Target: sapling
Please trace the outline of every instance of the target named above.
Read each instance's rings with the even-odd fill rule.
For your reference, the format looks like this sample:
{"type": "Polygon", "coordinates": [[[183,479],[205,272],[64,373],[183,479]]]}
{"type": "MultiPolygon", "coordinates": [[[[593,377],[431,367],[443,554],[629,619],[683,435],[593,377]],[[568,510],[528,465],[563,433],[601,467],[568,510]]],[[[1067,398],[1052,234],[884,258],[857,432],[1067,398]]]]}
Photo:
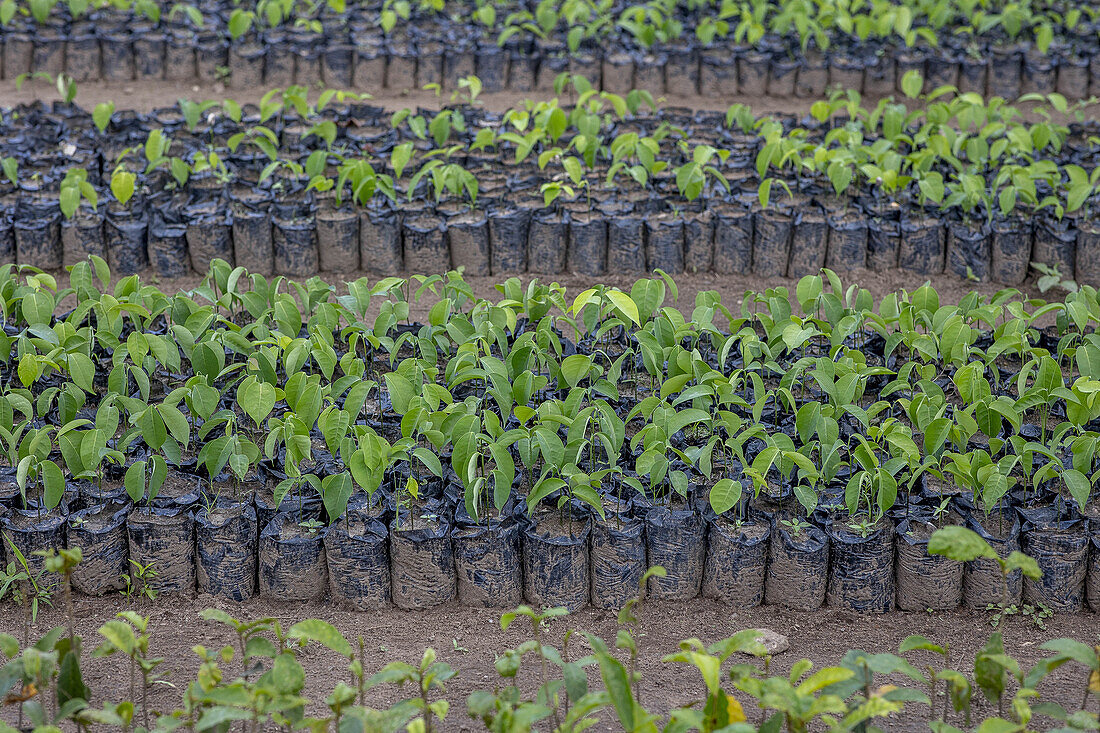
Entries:
{"type": "Polygon", "coordinates": [[[74,548],[57,550],[53,548],[38,551],[34,553],[45,558],[44,569],[48,572],[60,575],[63,580],[62,587],[64,592],[70,644],[79,657],[79,647],[78,638],[75,634],[75,624],[72,595],[72,573],[74,569],[83,559],[81,548],[74,548]]]}
{"type": "Polygon", "coordinates": [[[153,684],[169,684],[156,673],[157,668],[163,663],[164,659],[149,656],[150,637],[148,633],[149,617],[143,617],[132,611],[123,611],[118,614],[118,620],[109,621],[99,628],[99,633],[105,640],[94,652],[93,657],[102,657],[109,656],[117,652],[122,654],[130,659],[130,696],[133,700],[136,690],[136,675],[139,671],[142,679],[141,700],[143,726],[148,730],[150,720],[149,716],[148,691],[153,684]]]}

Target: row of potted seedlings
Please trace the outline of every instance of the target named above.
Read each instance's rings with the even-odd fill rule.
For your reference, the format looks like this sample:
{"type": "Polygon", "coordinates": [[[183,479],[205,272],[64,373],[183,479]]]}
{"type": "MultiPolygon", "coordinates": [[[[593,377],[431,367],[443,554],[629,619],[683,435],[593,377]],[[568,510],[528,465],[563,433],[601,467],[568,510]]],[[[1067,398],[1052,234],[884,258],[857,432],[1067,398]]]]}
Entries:
{"type": "Polygon", "coordinates": [[[930,286],[873,302],[867,291],[845,290],[831,271],[799,281],[794,312],[786,289],[748,294],[736,315],[713,293],[698,293],[690,320],[671,303],[679,296],[670,278],[640,280],[627,292],[597,285],[568,300],[563,288],[508,280],[497,302],[476,299],[459,275],[349,282],[343,296],[325,282],[271,282],[219,261],[198,291],[168,296],[130,276],[111,288],[107,264],[97,258],[73,267],[70,290],[56,293],[50,275],[2,271],[9,348],[0,417],[7,469],[2,522],[8,558],[42,568],[35,549],[79,545],[85,555],[74,582],[80,591],[102,595],[129,581],[162,592],[203,592],[240,600],[259,594],[280,600],[331,598],[364,608],[387,604],[418,609],[455,599],[474,605],[618,606],[631,596],[647,566],[661,564],[669,574],[649,581],[652,598],[689,599],[701,594],[745,606],[774,601],[810,611],[823,604],[872,612],[1031,602],[1075,612],[1100,601],[1100,525],[1095,522],[1100,395],[1100,302],[1092,287],[1050,304],[1019,300],[1010,292],[943,306],[930,286]],[[932,530],[952,524],[967,524],[1004,554],[1023,548],[1043,569],[1041,581],[1006,576],[989,560],[963,566],[926,553],[932,530]],[[408,323],[410,305],[423,296],[432,302],[426,323],[408,323]],[[55,319],[56,298],[71,295],[80,305],[55,319]]]}
{"type": "MultiPolygon", "coordinates": [[[[204,271],[216,257],[257,272],[306,277],[320,271],[441,272],[460,267],[475,275],[511,273],[707,272],[799,277],[825,266],[839,270],[904,268],[925,276],[945,272],[1011,284],[1023,281],[1033,261],[1058,268],[1061,277],[1096,283],[1100,233],[1089,215],[1095,198],[1096,148],[1091,123],[1026,122],[1014,107],[964,96],[922,98],[925,107],[911,114],[894,101],[867,108],[840,95],[818,103],[810,120],[760,117],[735,104],[726,114],[664,109],[645,115],[646,94],[598,95],[573,77],[582,105],[562,109],[556,97],[498,115],[467,106],[389,113],[370,105],[311,105],[300,88],[272,91],[259,107],[188,102],[147,115],[119,112],[106,103],[89,113],[74,107],[29,105],[3,114],[10,135],[0,149],[6,180],[0,183],[0,259],[52,270],[96,253],[123,274],[151,267],[163,278],[204,271]]],[[[921,79],[914,75],[908,92],[920,99],[921,79]]],[[[1042,109],[1067,110],[1057,98],[1042,109]]]]}
{"type": "Polygon", "coordinates": [[[906,70],[919,70],[938,84],[951,84],[976,93],[1013,97],[1025,92],[1061,92],[1071,98],[1096,93],[1100,67],[1095,21],[1089,18],[1054,15],[1023,5],[1012,12],[975,19],[961,8],[931,24],[920,6],[909,7],[910,24],[884,16],[878,7],[834,9],[835,18],[814,18],[811,7],[749,2],[737,11],[652,3],[648,14],[628,2],[597,8],[544,2],[533,5],[423,8],[399,18],[390,3],[357,3],[341,10],[328,4],[319,7],[253,8],[227,2],[202,2],[190,7],[167,6],[156,13],[119,8],[85,9],[77,16],[63,3],[41,22],[36,13],[17,14],[2,28],[5,78],[36,72],[67,73],[78,81],[146,79],[228,81],[240,88],[324,82],[330,86],[404,90],[435,83],[458,89],[458,79],[477,73],[488,91],[551,90],[554,78],[564,70],[584,76],[596,87],[622,93],[637,86],[656,94],[679,94],[819,97],[830,83],[876,95],[892,95],[906,70]],[[858,33],[840,31],[838,17],[845,12],[858,33]]]}

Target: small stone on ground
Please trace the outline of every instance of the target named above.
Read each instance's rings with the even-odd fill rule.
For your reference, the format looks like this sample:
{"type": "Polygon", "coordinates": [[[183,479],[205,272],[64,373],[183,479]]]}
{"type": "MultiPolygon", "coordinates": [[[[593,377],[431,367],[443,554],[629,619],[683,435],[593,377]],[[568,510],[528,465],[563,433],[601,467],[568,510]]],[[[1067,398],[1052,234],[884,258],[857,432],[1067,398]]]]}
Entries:
{"type": "Polygon", "coordinates": [[[770,629],[758,629],[759,632],[758,641],[763,644],[769,654],[774,655],[787,651],[789,648],[789,641],[787,637],[770,629]]]}

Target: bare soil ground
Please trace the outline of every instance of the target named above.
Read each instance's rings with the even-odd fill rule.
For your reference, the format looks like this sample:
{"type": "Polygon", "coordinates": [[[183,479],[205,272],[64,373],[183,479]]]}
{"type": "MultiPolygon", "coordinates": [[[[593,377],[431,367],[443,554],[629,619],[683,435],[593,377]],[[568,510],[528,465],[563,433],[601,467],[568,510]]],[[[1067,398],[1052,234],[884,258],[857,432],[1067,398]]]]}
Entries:
{"type": "MultiPolygon", "coordinates": [[[[233,99],[240,103],[257,103],[269,89],[229,87],[220,83],[182,83],[167,81],[137,81],[120,83],[98,82],[78,82],[75,102],[90,110],[99,102],[113,101],[118,109],[127,109],[142,112],[176,104],[181,97],[195,101],[233,99]]],[[[758,113],[808,113],[813,100],[739,96],[719,99],[706,96],[663,94],[664,105],[723,111],[736,102],[749,105],[758,113]]],[[[450,102],[452,92],[444,91],[440,96],[431,91],[417,90],[404,91],[358,89],[349,91],[369,91],[373,96],[369,103],[395,110],[407,107],[436,107],[450,102]]],[[[5,107],[39,100],[47,103],[60,100],[55,85],[44,80],[27,80],[19,89],[13,80],[2,80],[0,84],[0,99],[5,107]]],[[[520,104],[526,99],[545,98],[553,94],[535,91],[523,93],[509,91],[481,94],[478,98],[480,105],[492,111],[504,111],[520,104]]]]}
{"type": "MultiPolygon", "coordinates": [[[[90,111],[97,103],[113,101],[117,108],[145,112],[176,104],[180,98],[196,101],[232,99],[242,104],[258,102],[270,87],[246,88],[228,86],[222,83],[189,83],[144,80],[127,82],[78,82],[75,102],[90,111]]],[[[678,107],[699,110],[725,111],[735,103],[747,105],[757,114],[789,114],[798,116],[807,115],[816,99],[769,97],[742,95],[714,97],[705,95],[668,93],[654,96],[663,107],[678,107]]],[[[369,93],[366,101],[390,110],[420,107],[434,109],[451,102],[452,90],[445,90],[440,94],[420,89],[401,90],[363,88],[347,90],[362,93],[369,93]]],[[[37,101],[48,103],[61,100],[55,85],[42,79],[28,79],[18,88],[14,80],[0,80],[0,104],[10,106],[37,101]]],[[[544,99],[554,96],[551,92],[534,91],[526,92],[507,91],[480,94],[477,105],[494,112],[502,112],[520,105],[527,99],[544,99]]],[[[1046,118],[1032,113],[1033,103],[1026,102],[1013,105],[1024,112],[1025,120],[1038,121],[1046,118]]],[[[1097,119],[1100,115],[1100,104],[1094,104],[1083,109],[1084,119],[1097,119]]],[[[879,96],[865,95],[862,101],[863,107],[872,107],[880,100],[879,96]]],[[[1071,117],[1053,113],[1053,121],[1066,123],[1074,121],[1071,117]]],[[[314,96],[322,89],[323,85],[315,85],[314,96]]],[[[566,101],[571,98],[567,92],[560,97],[566,101]]],[[[905,101],[898,93],[894,99],[905,101]]]]}
{"type": "MultiPolygon", "coordinates": [[[[279,619],[285,628],[303,618],[319,617],[332,622],[351,640],[361,635],[367,645],[369,674],[393,660],[418,661],[425,647],[431,646],[459,672],[445,693],[452,706],[443,731],[480,730],[480,724],[466,717],[466,697],[475,689],[491,689],[500,682],[493,665],[496,654],[530,637],[530,627],[518,622],[506,633],[500,631],[500,611],[447,605],[423,612],[386,611],[363,613],[343,611],[322,603],[285,604],[258,599],[240,606],[203,596],[192,599],[165,596],[136,607],[137,612],[150,616],[151,654],[167,659],[162,668],[170,685],[154,686],[149,704],[159,711],[178,708],[185,685],[197,671],[196,643],[213,651],[236,641],[230,629],[198,618],[203,608],[218,607],[240,619],[270,616],[279,619]]],[[[785,674],[798,659],[809,658],[816,667],[835,665],[848,649],[896,653],[899,643],[910,634],[921,634],[939,643],[951,643],[952,667],[970,673],[975,652],[984,645],[992,630],[986,613],[968,612],[866,616],[828,608],[805,614],[771,606],[746,609],[701,599],[686,603],[652,603],[644,606],[640,637],[643,704],[653,712],[662,712],[700,698],[700,677],[695,669],[660,661],[684,639],[695,637],[708,644],[746,628],[769,628],[790,637],[790,650],[774,657],[770,671],[785,674]]],[[[1065,636],[1093,645],[1100,634],[1100,615],[1058,615],[1048,620],[1045,632],[1021,617],[1010,618],[1003,627],[1006,651],[1018,659],[1024,670],[1046,655],[1038,648],[1043,641],[1065,636]]],[[[126,696],[130,674],[124,658],[85,659],[86,680],[98,701],[126,696]]],[[[348,679],[344,664],[326,650],[310,646],[301,657],[307,672],[307,697],[322,700],[338,681],[348,679]]],[[[128,606],[122,597],[78,598],[74,601],[77,631],[85,640],[86,657],[99,641],[95,629],[128,606]]],[[[613,644],[616,628],[616,613],[589,609],[550,624],[545,639],[559,648],[566,629],[588,631],[613,644]]],[[[1083,670],[1067,664],[1042,683],[1042,695],[1075,710],[1080,704],[1086,676],[1083,670]]],[[[12,605],[0,607],[0,631],[23,637],[22,612],[12,605]]],[[[31,639],[64,622],[64,614],[57,608],[45,611],[30,629],[31,639]]],[[[923,715],[892,718],[887,727],[897,730],[926,730],[923,715]]],[[[398,700],[395,689],[379,688],[370,692],[370,704],[383,707],[398,700]]],[[[537,667],[528,661],[519,675],[522,687],[537,686],[537,667]]],[[[574,660],[588,652],[584,642],[571,640],[568,652],[574,660]]],[[[975,690],[975,713],[995,713],[975,690]]],[[[595,730],[617,730],[617,721],[606,715],[595,730]]],[[[930,655],[910,657],[917,665],[937,662],[930,655]]],[[[234,661],[224,667],[229,679],[240,671],[234,661]]],[[[0,712],[0,719],[13,720],[11,708],[0,712]]],[[[760,712],[745,705],[751,722],[760,712]]],[[[912,684],[900,678],[895,684],[912,684]]]]}
{"type": "MultiPolygon", "coordinates": [[[[886,294],[905,289],[910,292],[927,283],[933,285],[940,297],[941,305],[954,304],[971,292],[977,292],[987,297],[1003,289],[1001,284],[971,282],[946,274],[930,279],[900,269],[882,272],[859,270],[838,273],[845,288],[856,285],[869,291],[876,303],[886,294]]],[[[721,275],[706,273],[677,275],[674,279],[678,288],[680,309],[690,315],[697,292],[712,290],[720,294],[723,302],[735,315],[738,311],[747,291],[762,293],[769,288],[787,287],[793,304],[798,278],[764,278],[751,275],[721,275]]],[[[502,297],[495,287],[513,275],[519,277],[525,285],[534,277],[545,283],[557,283],[567,287],[567,297],[574,297],[584,289],[600,283],[628,290],[640,276],[616,274],[594,277],[568,273],[555,276],[523,273],[503,273],[496,276],[464,276],[476,296],[492,300],[502,297]]],[[[203,279],[197,275],[170,279],[158,279],[151,270],[141,274],[142,282],[154,284],[166,293],[191,290],[199,285],[203,279]]],[[[327,282],[334,285],[340,293],[345,292],[344,284],[365,276],[374,282],[379,276],[363,272],[323,272],[318,275],[327,282]]],[[[1058,289],[1041,294],[1036,287],[1034,277],[1017,287],[1024,297],[1059,301],[1066,294],[1058,289]]],[[[412,320],[424,320],[435,299],[429,295],[410,307],[412,320]]],[[[61,288],[67,285],[67,273],[56,273],[61,288]]],[[[62,308],[72,307],[76,302],[71,298],[62,302],[62,308]]],[[[666,305],[673,305],[670,293],[666,298],[666,305]]]]}

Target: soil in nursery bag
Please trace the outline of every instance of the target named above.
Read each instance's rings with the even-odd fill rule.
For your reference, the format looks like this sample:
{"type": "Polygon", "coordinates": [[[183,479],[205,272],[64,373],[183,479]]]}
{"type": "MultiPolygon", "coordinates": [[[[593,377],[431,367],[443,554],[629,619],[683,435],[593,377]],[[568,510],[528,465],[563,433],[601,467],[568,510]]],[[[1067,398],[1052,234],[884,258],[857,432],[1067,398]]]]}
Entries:
{"type": "Polygon", "coordinates": [[[59,583],[58,576],[44,573],[45,558],[34,553],[40,550],[66,547],[66,519],[59,510],[51,513],[42,511],[14,509],[0,518],[0,527],[3,531],[4,549],[9,563],[15,560],[7,539],[22,553],[32,576],[38,578],[40,583],[52,590],[56,589],[59,583]]]}
{"type": "Polygon", "coordinates": [[[1023,527],[1023,551],[1035,560],[1042,572],[1041,580],[1024,578],[1023,597],[1025,603],[1035,604],[1042,603],[1056,611],[1079,612],[1084,605],[1084,585],[1087,572],[1089,543],[1083,519],[1059,519],[1052,507],[1035,510],[1025,510],[1025,521],[1023,527]]]}
{"type": "Polygon", "coordinates": [[[135,74],[135,63],[131,33],[128,28],[121,31],[105,31],[100,34],[102,56],[102,75],[104,81],[113,82],[122,82],[133,81],[135,74]]]}
{"type": "Polygon", "coordinates": [[[790,249],[789,276],[797,278],[818,273],[825,263],[829,242],[829,229],[824,213],[818,209],[807,208],[795,216],[796,221],[792,236],[790,249]]]}
{"type": "Polygon", "coordinates": [[[903,611],[952,610],[958,607],[962,601],[963,565],[946,557],[927,554],[928,543],[935,526],[919,518],[905,519],[898,524],[896,532],[896,572],[897,592],[896,597],[898,609],[903,611]]]}
{"type": "Polygon", "coordinates": [[[324,543],[325,528],[316,526],[311,522],[301,522],[295,514],[279,513],[260,531],[258,559],[258,589],[262,596],[281,601],[308,601],[322,598],[328,587],[324,543]]]}
{"type": "Polygon", "coordinates": [[[12,221],[0,209],[0,265],[15,263],[16,252],[15,237],[12,221]]]}
{"type": "Polygon", "coordinates": [[[707,546],[702,592],[705,597],[714,598],[739,607],[756,607],[764,601],[769,542],[771,531],[770,524],[763,522],[746,522],[739,525],[719,515],[708,523],[707,546]]]}
{"type": "Polygon", "coordinates": [[[681,274],[684,269],[683,242],[683,218],[670,214],[660,214],[646,219],[646,250],[647,270],[661,269],[670,274],[681,274]]]}
{"type": "Polygon", "coordinates": [[[372,43],[368,43],[368,38],[358,39],[363,43],[355,46],[353,78],[356,84],[362,87],[382,89],[386,85],[387,67],[388,58],[382,46],[372,43]]]}
{"type": "Polygon", "coordinates": [[[829,62],[829,86],[862,93],[863,81],[863,60],[841,49],[830,55],[829,62]]]}
{"type": "Polygon", "coordinates": [[[1057,57],[1052,57],[1040,52],[1037,48],[1030,48],[1023,56],[1023,61],[1021,77],[1021,93],[1026,94],[1031,93],[1048,94],[1054,91],[1056,82],[1056,65],[1057,57]]]}
{"type": "Polygon", "coordinates": [[[205,506],[197,512],[195,520],[197,562],[197,582],[199,592],[238,602],[251,598],[256,593],[256,577],[258,525],[255,508],[250,505],[220,499],[209,511],[205,506]]]}
{"type": "Polygon", "coordinates": [[[647,568],[646,547],[643,539],[644,521],[627,515],[616,515],[592,524],[590,556],[591,572],[591,603],[598,608],[621,610],[629,599],[637,597],[640,590],[640,582],[647,568]]]}
{"type": "MultiPolygon", "coordinates": [[[[509,58],[507,50],[493,43],[479,43],[476,48],[476,54],[472,55],[475,66],[475,73],[482,81],[484,90],[488,92],[499,92],[505,90],[508,81],[509,71],[509,58]]],[[[463,77],[470,74],[462,74],[463,77]]]]}
{"type": "Polygon", "coordinates": [[[1095,287],[1100,285],[1100,222],[1089,220],[1079,221],[1077,232],[1076,255],[1075,267],[1076,281],[1080,284],[1088,284],[1095,287]]]}
{"type": "MultiPolygon", "coordinates": [[[[182,27],[169,30],[165,38],[164,77],[170,81],[190,81],[196,77],[196,56],[195,49],[192,44],[194,40],[194,33],[192,29],[182,27]]],[[[256,86],[262,84],[262,57],[261,55],[259,75],[256,80],[256,86]]]]}
{"type": "Polygon", "coordinates": [[[104,224],[103,214],[82,209],[75,214],[73,218],[62,223],[61,235],[63,252],[63,264],[67,267],[85,260],[91,255],[96,255],[106,260],[106,253],[103,228],[104,224]]]}
{"type": "Polygon", "coordinates": [[[358,270],[360,265],[359,228],[359,214],[351,205],[337,207],[330,205],[322,205],[315,214],[320,270],[341,273],[358,270]]]}
{"type": "Polygon", "coordinates": [[[32,58],[33,69],[37,72],[46,73],[52,78],[65,71],[65,54],[67,42],[66,35],[63,30],[47,25],[39,29],[32,58]]]}
{"type": "MultiPolygon", "coordinates": [[[[963,601],[968,608],[983,610],[990,604],[998,605],[1003,601],[1007,606],[1019,603],[1022,593],[1022,577],[1020,571],[1015,571],[1008,576],[1007,584],[1000,571],[999,565],[993,560],[984,559],[965,563],[963,579],[963,601]]],[[[967,519],[967,526],[985,539],[1001,557],[1006,557],[1013,552],[1021,549],[1021,524],[1014,511],[1007,509],[996,511],[988,516],[979,512],[974,513],[967,519]]]]}
{"type": "Polygon", "coordinates": [[[527,241],[531,210],[507,205],[489,214],[489,220],[491,267],[493,274],[520,273],[527,271],[527,241]]]}
{"type": "Polygon", "coordinates": [[[895,58],[887,53],[876,57],[866,59],[866,64],[864,68],[863,84],[864,94],[869,97],[886,97],[894,94],[896,87],[897,70],[895,58]]]}
{"type": "Polygon", "coordinates": [[[302,492],[288,493],[277,506],[274,497],[274,491],[282,477],[269,477],[257,491],[254,498],[258,523],[261,530],[274,518],[277,513],[288,513],[294,516],[297,521],[313,520],[320,518],[321,504],[321,498],[320,494],[306,486],[302,492]]]}
{"type": "Polygon", "coordinates": [[[718,48],[707,48],[701,50],[699,70],[699,90],[702,95],[725,97],[738,95],[738,72],[735,58],[731,58],[728,49],[718,48]]]}
{"type": "Polygon", "coordinates": [[[891,270],[897,267],[901,236],[899,222],[891,219],[881,219],[873,218],[868,221],[868,230],[866,263],[868,268],[877,271],[884,271],[891,270]]]}
{"type": "Polygon", "coordinates": [[[148,256],[152,267],[157,276],[163,278],[179,278],[189,273],[186,236],[186,227],[181,224],[167,224],[159,222],[150,226],[148,234],[148,256]]]}
{"type": "Polygon", "coordinates": [[[112,466],[108,466],[105,477],[101,480],[85,480],[70,482],[77,485],[79,494],[78,500],[73,504],[78,504],[81,508],[96,506],[118,502],[123,503],[129,501],[123,481],[124,472],[112,466]]]}
{"type": "Polygon", "coordinates": [[[1068,99],[1081,97],[1089,87],[1089,66],[1091,57],[1074,52],[1061,56],[1057,68],[1056,91],[1068,99]]]}
{"type": "Polygon", "coordinates": [[[918,215],[902,219],[900,229],[901,233],[898,257],[898,267],[911,271],[919,275],[930,275],[942,273],[944,268],[944,230],[940,220],[930,216],[918,215]]]}
{"type": "Polygon", "coordinates": [[[247,209],[234,214],[232,228],[235,261],[237,265],[244,267],[250,272],[270,275],[274,270],[273,232],[270,214],[266,211],[247,209]]]}
{"type": "Polygon", "coordinates": [[[502,521],[490,518],[486,524],[456,526],[452,534],[452,540],[457,578],[457,594],[461,605],[493,608],[514,608],[523,602],[522,563],[521,546],[522,526],[508,517],[502,521]]]}
{"type": "Polygon", "coordinates": [[[604,56],[602,66],[602,88],[614,94],[625,95],[634,88],[634,67],[633,60],[630,54],[623,51],[616,51],[604,56]]]}
{"type": "Polygon", "coordinates": [[[559,274],[565,272],[569,233],[569,225],[561,213],[553,211],[536,212],[532,219],[528,231],[527,252],[528,272],[544,274],[559,274]]]}
{"type": "Polygon", "coordinates": [[[273,246],[274,256],[273,261],[275,272],[292,277],[309,277],[315,275],[318,269],[318,256],[315,221],[312,215],[287,219],[275,218],[273,229],[273,246]]]}
{"type": "Polygon", "coordinates": [[[92,33],[81,33],[70,36],[65,53],[66,72],[77,82],[96,80],[100,78],[101,52],[98,39],[92,33]]]}
{"type": "Polygon", "coordinates": [[[511,50],[509,61],[507,89],[514,91],[530,91],[536,88],[538,77],[538,59],[528,54],[523,50],[517,47],[511,50]]]}
{"type": "Polygon", "coordinates": [[[420,609],[433,607],[454,599],[457,593],[457,582],[452,541],[450,535],[451,524],[439,518],[414,517],[404,514],[391,521],[389,529],[392,597],[395,605],[403,609],[420,609]]]}
{"type": "Polygon", "coordinates": [[[135,274],[146,268],[149,264],[146,239],[147,231],[147,221],[143,215],[135,216],[116,214],[118,215],[108,215],[105,224],[105,245],[108,256],[107,260],[113,274],[126,275],[135,274]]]}
{"type": "Polygon", "coordinates": [[[648,582],[648,598],[662,600],[689,600],[699,595],[704,571],[706,548],[706,524],[702,516],[688,508],[677,508],[657,507],[648,512],[645,519],[646,529],[647,561],[649,566],[663,566],[668,574],[663,578],[652,577],[648,582]]]}
{"type": "Polygon", "coordinates": [[[232,265],[234,262],[231,226],[224,211],[219,211],[221,204],[216,201],[209,201],[187,208],[184,213],[188,222],[187,231],[187,242],[190,255],[192,269],[199,273],[209,272],[210,264],[215,258],[224,260],[232,265]]]}
{"type": "Polygon", "coordinates": [[[348,89],[353,87],[354,61],[354,46],[343,43],[330,43],[325,50],[322,59],[322,78],[327,88],[337,89],[348,89]]]}
{"type": "Polygon", "coordinates": [[[559,606],[575,611],[587,605],[590,599],[590,585],[588,539],[592,531],[588,519],[572,519],[554,511],[540,517],[526,532],[523,549],[525,597],[530,604],[547,608],[559,606]]]}
{"type": "Polygon", "coordinates": [[[953,273],[961,278],[974,277],[984,281],[989,279],[991,268],[991,248],[992,240],[990,227],[982,222],[961,221],[949,223],[947,230],[947,271],[953,273]]]}
{"type": "Polygon", "coordinates": [[[393,275],[404,269],[401,223],[397,213],[387,210],[365,210],[360,215],[360,258],[363,269],[375,274],[393,275]]]}
{"type": "Polygon", "coordinates": [[[828,579],[829,555],[829,539],[827,533],[815,526],[809,526],[794,534],[789,528],[777,523],[773,529],[770,539],[769,562],[765,587],[765,603],[786,606],[795,610],[808,611],[816,610],[824,603],[828,579]]]}
{"type": "Polygon", "coordinates": [[[828,215],[829,234],[828,239],[828,249],[825,261],[825,266],[837,272],[844,272],[866,266],[867,254],[868,225],[865,219],[852,210],[846,209],[840,213],[828,215]]]}
{"type": "MultiPolygon", "coordinates": [[[[130,559],[143,567],[149,567],[153,572],[146,571],[145,581],[159,593],[172,593],[191,594],[195,588],[194,533],[194,516],[188,509],[181,507],[166,508],[146,507],[137,507],[129,515],[127,521],[130,559]]],[[[136,568],[131,567],[135,587],[139,584],[136,568]]]]}
{"type": "MultiPolygon", "coordinates": [[[[682,94],[698,94],[699,76],[699,58],[697,49],[686,43],[674,42],[667,47],[667,63],[663,70],[665,90],[682,90],[682,94]]],[[[648,90],[656,94],[659,90],[648,90]]]]}
{"type": "Polygon", "coordinates": [[[122,576],[130,572],[127,527],[127,517],[131,509],[130,502],[117,501],[92,505],[69,515],[67,532],[69,546],[82,548],[83,560],[73,569],[72,578],[73,589],[87,595],[100,596],[120,590],[125,586],[122,576]]]}
{"type": "Polygon", "coordinates": [[[713,269],[716,274],[743,274],[749,272],[752,266],[753,248],[754,217],[749,210],[731,206],[719,208],[716,216],[714,238],[713,269]]]}
{"type": "Polygon", "coordinates": [[[959,93],[976,93],[984,97],[987,83],[988,63],[987,58],[974,58],[965,54],[960,60],[959,69],[959,93]]]}
{"type": "Polygon", "coordinates": [[[1089,608],[1094,611],[1100,611],[1100,536],[1094,528],[1090,537],[1089,560],[1086,581],[1086,600],[1089,608]]]}
{"type": "Polygon", "coordinates": [[[684,226],[684,268],[687,273],[711,272],[714,254],[714,228],[715,220],[710,211],[691,212],[686,215],[684,226]]]}
{"type": "Polygon", "coordinates": [[[799,62],[793,59],[780,59],[772,58],[767,88],[767,95],[771,97],[789,98],[794,96],[799,62]]]}
{"type": "Polygon", "coordinates": [[[795,94],[798,98],[807,99],[817,99],[823,96],[828,85],[828,79],[829,69],[827,61],[818,53],[807,55],[803,58],[795,82],[795,94]]]}
{"type": "Polygon", "coordinates": [[[151,503],[154,507],[163,508],[174,508],[178,507],[189,508],[193,506],[199,501],[202,491],[202,479],[195,475],[173,468],[169,468],[165,480],[156,496],[151,503]]]}
{"type": "Polygon", "coordinates": [[[1035,262],[1058,268],[1060,276],[1064,279],[1073,279],[1075,275],[1076,246],[1077,234],[1069,218],[1058,220],[1050,216],[1042,216],[1035,222],[1032,258],[1035,262]]]}
{"type": "Polygon", "coordinates": [[[988,96],[1001,96],[1006,99],[1015,99],[1020,96],[1021,84],[1021,55],[1018,48],[993,47],[991,51],[991,59],[988,77],[988,96]]]}
{"type": "Polygon", "coordinates": [[[329,527],[324,540],[329,574],[329,593],[334,602],[358,610],[367,610],[388,607],[391,603],[390,565],[388,535],[386,527],[381,521],[350,512],[348,516],[340,519],[329,527]]]}
{"type": "Polygon", "coordinates": [[[583,275],[594,276],[602,275],[606,272],[607,252],[607,231],[605,219],[599,212],[578,212],[571,215],[567,270],[583,275]]]}
{"type": "Polygon", "coordinates": [[[462,267],[466,275],[485,276],[490,275],[490,266],[489,221],[482,211],[467,211],[454,217],[448,221],[447,227],[452,266],[456,269],[462,267]]]}
{"type": "Polygon", "coordinates": [[[17,479],[17,473],[15,468],[0,468],[0,506],[16,507],[21,500],[21,491],[17,479]]]}
{"type": "Polygon", "coordinates": [[[424,215],[403,221],[404,263],[408,272],[422,274],[441,274],[450,269],[451,263],[446,234],[442,219],[438,216],[424,215]]]}
{"type": "Polygon", "coordinates": [[[641,216],[627,214],[611,218],[607,226],[607,263],[608,271],[614,273],[641,273],[646,271],[645,221],[641,216]]]}
{"type": "Polygon", "coordinates": [[[20,32],[6,33],[3,51],[3,69],[5,79],[12,80],[16,79],[22,74],[31,72],[33,67],[34,38],[29,34],[20,32]]]}
{"type": "Polygon", "coordinates": [[[1032,224],[1030,219],[1016,216],[1011,218],[998,217],[993,220],[991,236],[991,277],[993,281],[1004,284],[1015,285],[1023,281],[1027,276],[1032,256],[1032,224]]]}
{"type": "Polygon", "coordinates": [[[633,88],[648,91],[655,96],[661,95],[665,89],[665,68],[668,64],[667,53],[645,53],[634,55],[635,75],[633,88]]]}
{"type": "Polygon", "coordinates": [[[861,612],[884,613],[894,610],[895,594],[893,521],[884,517],[864,536],[841,519],[833,521],[828,528],[832,559],[826,596],[828,606],[861,612]]]}
{"type": "Polygon", "coordinates": [[[13,225],[15,234],[16,252],[19,263],[47,270],[55,270],[61,268],[63,261],[63,253],[60,232],[61,214],[52,216],[27,219],[16,218],[13,225]]]}
{"type": "Polygon", "coordinates": [[[787,273],[791,237],[792,221],[790,213],[767,209],[757,213],[754,220],[754,231],[752,253],[752,273],[760,277],[784,277],[787,273]]]}
{"type": "MultiPolygon", "coordinates": [[[[229,60],[228,47],[221,38],[212,33],[204,33],[197,38],[195,44],[195,57],[197,78],[204,83],[211,84],[220,82],[220,70],[228,67],[229,60]]],[[[135,52],[140,68],[141,58],[135,48],[135,52]]]]}

